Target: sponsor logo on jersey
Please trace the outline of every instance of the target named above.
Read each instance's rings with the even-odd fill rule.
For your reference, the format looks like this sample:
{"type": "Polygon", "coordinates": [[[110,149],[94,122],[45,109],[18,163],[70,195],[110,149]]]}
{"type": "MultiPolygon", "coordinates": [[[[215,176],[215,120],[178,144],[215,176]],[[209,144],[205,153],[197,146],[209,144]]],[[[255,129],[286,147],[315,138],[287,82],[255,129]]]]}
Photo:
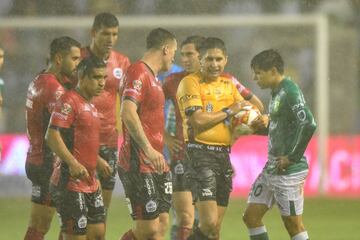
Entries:
{"type": "Polygon", "coordinates": [[[101,194],[97,196],[96,197],[95,202],[94,206],[95,204],[95,208],[97,208],[103,206],[104,206],[102,195],[101,194]]]}
{"type": "Polygon", "coordinates": [[[57,100],[63,95],[64,91],[60,88],[58,88],[54,94],[55,95],[55,99],[57,100]]]}
{"type": "Polygon", "coordinates": [[[26,99],[26,107],[31,108],[32,110],[33,105],[33,101],[29,99],[26,99]]]}
{"type": "Polygon", "coordinates": [[[217,87],[214,91],[214,94],[217,95],[221,95],[222,94],[222,90],[218,88],[217,87]]]}
{"type": "Polygon", "coordinates": [[[121,68],[114,68],[113,71],[113,76],[117,79],[121,79],[123,75],[123,72],[121,68]]]}
{"type": "Polygon", "coordinates": [[[81,228],[86,228],[87,224],[87,218],[83,215],[79,218],[78,223],[78,227],[81,228]]]}
{"type": "Polygon", "coordinates": [[[145,205],[145,207],[147,212],[150,213],[155,212],[157,208],[157,205],[155,201],[151,200],[145,205]]]}
{"type": "Polygon", "coordinates": [[[141,95],[140,94],[137,90],[133,89],[125,89],[123,93],[123,95],[124,95],[128,93],[131,94],[129,93],[133,93],[137,95],[141,95]]]}
{"type": "Polygon", "coordinates": [[[180,96],[180,101],[183,102],[184,102],[194,99],[198,99],[201,97],[198,95],[186,95],[181,97],[180,96]]]}
{"type": "Polygon", "coordinates": [[[67,115],[72,111],[72,108],[70,104],[66,103],[64,103],[61,108],[61,113],[67,115]]]}
{"type": "Polygon", "coordinates": [[[59,119],[63,120],[67,120],[68,116],[57,112],[53,112],[53,116],[59,119]]]}
{"type": "Polygon", "coordinates": [[[280,97],[278,94],[273,101],[272,104],[272,110],[270,110],[274,113],[278,112],[280,104],[280,97]]]}
{"type": "Polygon", "coordinates": [[[133,88],[138,91],[140,91],[142,88],[142,82],[139,80],[133,80],[133,88]]]}
{"type": "Polygon", "coordinates": [[[213,110],[213,105],[210,103],[207,104],[205,110],[206,108],[206,112],[212,112],[213,110]]]}

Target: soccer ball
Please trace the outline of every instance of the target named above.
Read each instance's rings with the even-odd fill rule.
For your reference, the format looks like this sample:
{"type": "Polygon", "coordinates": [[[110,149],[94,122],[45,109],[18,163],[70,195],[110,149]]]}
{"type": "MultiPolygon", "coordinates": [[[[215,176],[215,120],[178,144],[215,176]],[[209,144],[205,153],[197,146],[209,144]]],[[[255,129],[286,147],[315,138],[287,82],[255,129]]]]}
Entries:
{"type": "Polygon", "coordinates": [[[254,131],[250,126],[253,121],[260,115],[262,114],[260,112],[256,107],[252,106],[245,106],[242,110],[233,117],[232,124],[233,132],[237,134],[238,135],[246,135],[254,133],[254,131]]]}

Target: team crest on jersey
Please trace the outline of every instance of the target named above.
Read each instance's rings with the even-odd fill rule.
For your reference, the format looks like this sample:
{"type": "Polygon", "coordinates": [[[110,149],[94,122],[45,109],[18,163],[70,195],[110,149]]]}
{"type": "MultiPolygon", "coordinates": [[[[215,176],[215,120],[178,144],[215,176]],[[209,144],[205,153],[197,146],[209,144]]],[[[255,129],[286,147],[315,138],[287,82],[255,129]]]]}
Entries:
{"type": "Polygon", "coordinates": [[[121,68],[114,68],[113,71],[113,76],[117,79],[121,79],[123,75],[123,72],[121,68]]]}
{"type": "Polygon", "coordinates": [[[72,108],[70,104],[66,103],[64,103],[61,108],[61,113],[65,115],[68,115],[72,110],[72,108]]]}
{"type": "Polygon", "coordinates": [[[212,112],[213,110],[213,105],[210,103],[207,104],[205,110],[206,108],[206,112],[212,112]]]}
{"type": "Polygon", "coordinates": [[[140,91],[142,88],[142,82],[139,80],[133,80],[133,88],[138,91],[140,91]]]}
{"type": "Polygon", "coordinates": [[[145,207],[147,212],[150,213],[155,212],[157,208],[157,203],[155,201],[151,200],[145,205],[145,207]]]}
{"type": "Polygon", "coordinates": [[[304,110],[301,110],[297,112],[297,116],[300,121],[305,121],[306,119],[306,114],[304,110]]]}
{"type": "Polygon", "coordinates": [[[82,229],[82,228],[86,228],[87,224],[87,219],[84,215],[80,217],[78,221],[78,227],[82,229]]]}

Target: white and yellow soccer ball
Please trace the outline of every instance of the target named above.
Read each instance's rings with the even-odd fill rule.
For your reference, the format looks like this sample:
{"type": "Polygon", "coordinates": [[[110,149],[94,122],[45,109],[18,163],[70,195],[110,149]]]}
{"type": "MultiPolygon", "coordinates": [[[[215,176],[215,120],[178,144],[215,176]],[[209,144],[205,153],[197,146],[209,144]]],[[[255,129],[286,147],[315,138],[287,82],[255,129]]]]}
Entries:
{"type": "Polygon", "coordinates": [[[233,133],[237,135],[245,135],[252,134],[255,132],[254,131],[251,127],[252,122],[259,116],[261,115],[260,111],[254,106],[250,105],[252,106],[246,106],[239,112],[235,115],[233,117],[232,121],[232,125],[233,133]]]}

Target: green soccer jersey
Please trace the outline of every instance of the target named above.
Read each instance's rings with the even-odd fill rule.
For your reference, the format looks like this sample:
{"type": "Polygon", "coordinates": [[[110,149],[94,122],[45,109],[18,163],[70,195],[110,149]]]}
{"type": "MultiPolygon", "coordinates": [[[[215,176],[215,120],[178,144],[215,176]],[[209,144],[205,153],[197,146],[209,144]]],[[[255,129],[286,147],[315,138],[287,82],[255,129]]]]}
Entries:
{"type": "Polygon", "coordinates": [[[289,174],[306,170],[308,167],[307,161],[304,155],[305,150],[315,130],[316,126],[315,120],[304,99],[302,92],[296,84],[287,77],[281,81],[278,88],[273,90],[271,100],[269,106],[269,111],[270,121],[268,129],[268,160],[265,166],[265,171],[272,174],[277,174],[276,163],[276,157],[287,155],[289,159],[292,163],[283,174],[289,174]]]}

